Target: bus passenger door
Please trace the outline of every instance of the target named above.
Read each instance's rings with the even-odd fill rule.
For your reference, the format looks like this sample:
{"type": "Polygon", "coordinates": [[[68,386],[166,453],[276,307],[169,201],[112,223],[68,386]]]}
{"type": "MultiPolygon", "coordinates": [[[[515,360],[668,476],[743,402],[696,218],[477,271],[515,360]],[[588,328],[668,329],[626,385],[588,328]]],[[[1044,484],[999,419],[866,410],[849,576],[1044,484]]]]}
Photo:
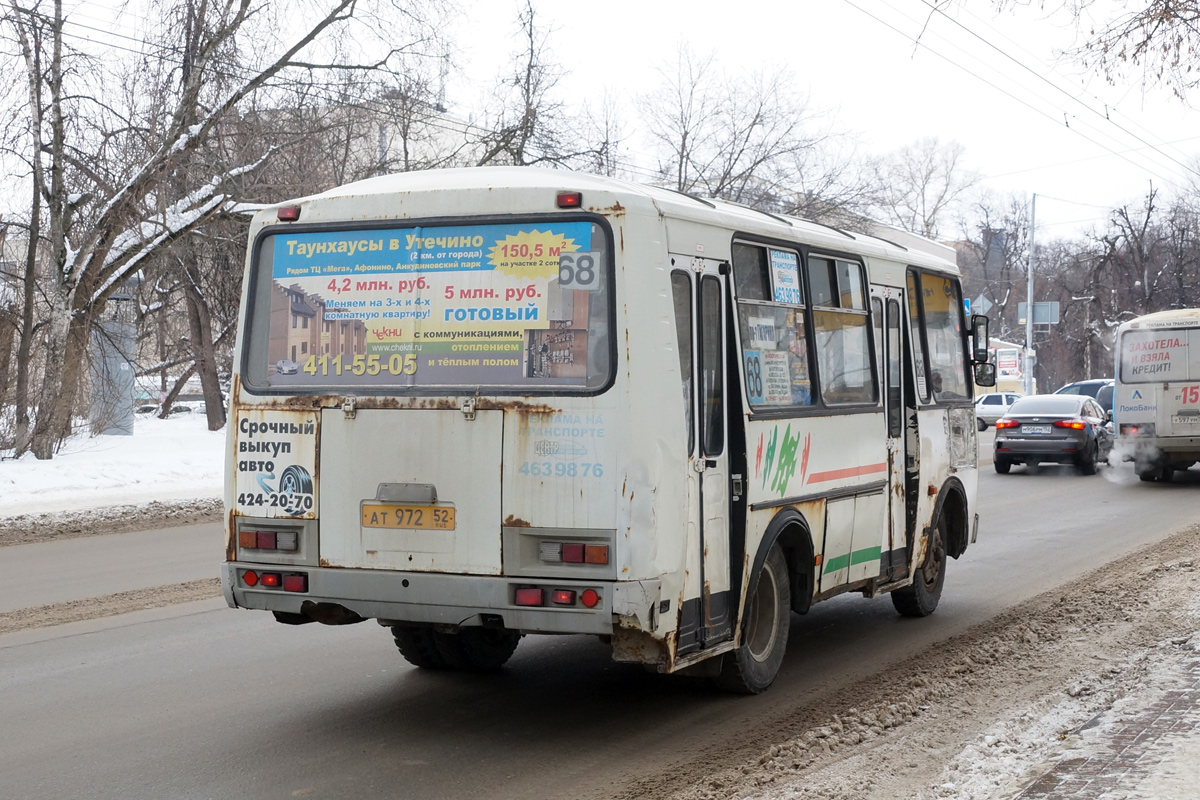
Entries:
{"type": "MultiPolygon", "coordinates": [[[[732,635],[729,550],[730,485],[726,407],[725,309],[727,286],[718,261],[692,257],[686,278],[691,294],[693,356],[690,417],[695,425],[689,461],[689,519],[695,519],[698,536],[689,540],[688,564],[699,568],[698,580],[686,581],[699,596],[686,592],[680,611],[678,653],[682,655],[729,639],[732,635]]],[[[673,277],[677,309],[680,304],[684,273],[676,272],[673,277]]],[[[686,263],[682,257],[675,256],[675,264],[686,263]]]]}
{"type": "Polygon", "coordinates": [[[886,523],[887,533],[880,564],[880,576],[885,582],[907,576],[908,568],[905,527],[906,522],[904,505],[906,460],[904,431],[903,356],[901,317],[902,290],[891,287],[872,286],[872,315],[884,408],[884,423],[886,427],[887,479],[886,523]]]}

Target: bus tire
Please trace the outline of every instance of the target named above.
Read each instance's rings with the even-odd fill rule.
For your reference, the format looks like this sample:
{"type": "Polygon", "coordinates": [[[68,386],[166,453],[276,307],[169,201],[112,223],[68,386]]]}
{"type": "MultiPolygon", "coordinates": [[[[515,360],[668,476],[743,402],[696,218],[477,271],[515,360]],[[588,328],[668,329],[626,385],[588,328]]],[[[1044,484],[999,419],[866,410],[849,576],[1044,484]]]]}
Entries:
{"type": "Polygon", "coordinates": [[[891,598],[896,611],[906,617],[924,617],[933,613],[937,606],[943,589],[947,561],[946,546],[945,515],[940,515],[931,532],[932,537],[928,545],[925,561],[917,571],[912,584],[891,592],[891,598]]]}
{"type": "Polygon", "coordinates": [[[433,640],[437,650],[449,667],[460,670],[486,672],[498,670],[510,659],[522,636],[519,632],[503,628],[467,627],[455,633],[432,632],[433,640]]]}
{"type": "Polygon", "coordinates": [[[1012,464],[1013,463],[1006,458],[1000,457],[996,457],[993,463],[995,472],[999,474],[1009,474],[1012,464]]]}
{"type": "Polygon", "coordinates": [[[1141,481],[1148,482],[1167,482],[1171,481],[1174,471],[1171,465],[1163,459],[1159,459],[1142,463],[1139,461],[1136,466],[1136,471],[1141,481]]]}
{"type": "Polygon", "coordinates": [[[720,674],[715,679],[717,685],[724,690],[744,694],[758,694],[768,688],[777,676],[785,654],[790,624],[791,600],[789,573],[781,548],[776,542],[771,548],[751,588],[742,623],[741,645],[736,649],[724,655],[720,674]]]}
{"type": "Polygon", "coordinates": [[[391,628],[396,645],[402,656],[411,664],[421,669],[444,670],[450,666],[439,651],[434,639],[434,633],[430,628],[402,625],[396,625],[391,628]]]}

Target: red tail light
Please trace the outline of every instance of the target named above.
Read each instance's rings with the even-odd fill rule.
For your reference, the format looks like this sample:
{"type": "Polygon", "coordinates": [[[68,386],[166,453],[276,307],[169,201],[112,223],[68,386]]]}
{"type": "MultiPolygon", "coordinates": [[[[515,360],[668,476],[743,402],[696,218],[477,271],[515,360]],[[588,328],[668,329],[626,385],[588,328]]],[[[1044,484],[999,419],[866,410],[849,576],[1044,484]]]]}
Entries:
{"type": "Polygon", "coordinates": [[[584,606],[591,608],[595,607],[600,601],[600,595],[595,591],[591,589],[587,589],[582,592],[580,599],[584,606]]]}
{"type": "Polygon", "coordinates": [[[282,586],[282,575],[279,573],[275,573],[265,572],[260,575],[260,584],[265,587],[278,588],[282,586]]]}
{"type": "Polygon", "coordinates": [[[1058,420],[1053,423],[1056,427],[1068,428],[1078,430],[1082,430],[1086,428],[1087,424],[1084,420],[1076,418],[1077,419],[1058,420]]]}
{"type": "Polygon", "coordinates": [[[308,591],[307,578],[307,574],[289,574],[283,576],[283,591],[305,593],[308,591]]]}
{"type": "Polygon", "coordinates": [[[252,570],[247,570],[242,573],[242,579],[246,586],[255,587],[259,581],[258,574],[252,570]]]}
{"type": "Polygon", "coordinates": [[[515,604],[519,606],[540,606],[544,605],[544,590],[540,588],[519,588],[515,590],[515,604]]]}
{"type": "Polygon", "coordinates": [[[575,605],[576,591],[560,589],[552,591],[551,598],[552,602],[558,605],[575,605]]]}
{"type": "Polygon", "coordinates": [[[1018,421],[1009,419],[1000,419],[995,424],[995,428],[999,429],[1003,429],[1016,427],[1020,424],[1018,421]]]}
{"type": "Polygon", "coordinates": [[[289,206],[287,207],[282,207],[277,210],[277,219],[281,221],[295,221],[300,218],[301,208],[298,206],[289,206]]]}

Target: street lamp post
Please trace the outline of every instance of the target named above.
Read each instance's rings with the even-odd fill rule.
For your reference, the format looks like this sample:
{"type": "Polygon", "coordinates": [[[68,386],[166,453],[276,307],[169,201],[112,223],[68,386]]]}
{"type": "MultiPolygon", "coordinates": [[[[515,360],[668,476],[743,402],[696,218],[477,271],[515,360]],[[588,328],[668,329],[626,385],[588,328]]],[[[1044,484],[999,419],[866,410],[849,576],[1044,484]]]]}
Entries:
{"type": "Polygon", "coordinates": [[[1029,241],[1027,264],[1027,287],[1025,351],[1024,390],[1027,395],[1033,393],[1033,366],[1034,362],[1033,347],[1034,284],[1033,273],[1036,208],[1036,192],[1032,196],[1029,241]]]}

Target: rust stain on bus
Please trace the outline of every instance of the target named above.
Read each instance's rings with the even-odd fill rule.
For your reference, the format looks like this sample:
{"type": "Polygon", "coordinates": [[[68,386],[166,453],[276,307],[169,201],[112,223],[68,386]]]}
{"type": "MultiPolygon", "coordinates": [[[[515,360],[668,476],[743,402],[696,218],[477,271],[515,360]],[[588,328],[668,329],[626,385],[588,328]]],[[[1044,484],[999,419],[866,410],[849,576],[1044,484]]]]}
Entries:
{"type": "MultiPolygon", "coordinates": [[[[440,397],[435,398],[381,396],[354,396],[356,410],[441,410],[456,411],[461,409],[461,402],[453,398],[440,397]]],[[[341,408],[346,395],[298,395],[273,398],[257,398],[241,407],[246,408],[280,410],[311,411],[341,408]]],[[[498,400],[480,399],[476,406],[477,410],[490,410],[513,411],[521,414],[536,415],[552,415],[561,411],[543,403],[532,403],[521,400],[498,400]]]]}
{"type": "Polygon", "coordinates": [[[227,513],[226,534],[226,558],[227,562],[232,562],[236,561],[236,519],[239,516],[235,507],[229,509],[227,513]]]}
{"type": "Polygon", "coordinates": [[[526,527],[524,528],[532,527],[530,523],[523,519],[516,517],[512,514],[509,514],[505,519],[503,523],[504,527],[526,527]]]}
{"type": "Polygon", "coordinates": [[[619,217],[624,215],[626,210],[618,201],[615,201],[611,206],[604,208],[594,208],[588,209],[595,213],[599,213],[606,216],[610,216],[619,217]]]}
{"type": "Polygon", "coordinates": [[[477,402],[477,409],[484,410],[494,410],[513,411],[522,415],[541,416],[559,414],[561,410],[542,403],[531,403],[520,400],[490,400],[482,399],[477,402]]]}

